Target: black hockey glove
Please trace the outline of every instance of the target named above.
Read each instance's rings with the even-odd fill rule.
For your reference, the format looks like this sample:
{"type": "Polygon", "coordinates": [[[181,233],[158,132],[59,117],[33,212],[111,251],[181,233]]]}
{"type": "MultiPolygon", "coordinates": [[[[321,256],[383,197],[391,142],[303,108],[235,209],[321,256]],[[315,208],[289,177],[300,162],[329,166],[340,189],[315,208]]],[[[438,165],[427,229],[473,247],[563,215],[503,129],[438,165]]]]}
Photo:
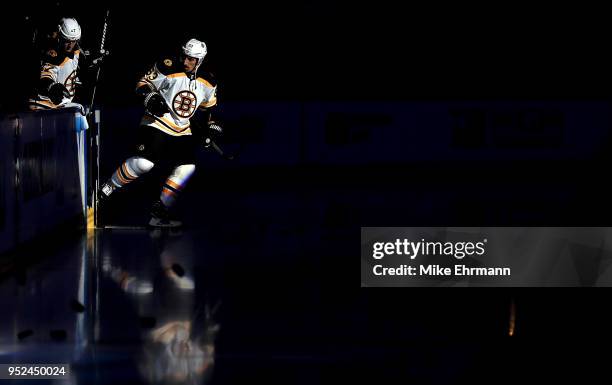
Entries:
{"type": "Polygon", "coordinates": [[[102,63],[106,56],[110,55],[110,53],[108,50],[104,50],[95,57],[91,62],[90,68],[95,68],[99,67],[102,63]]]}
{"type": "Polygon", "coordinates": [[[218,143],[223,135],[223,128],[217,123],[213,121],[209,121],[206,125],[206,131],[204,135],[204,147],[209,147],[213,141],[218,143]]]}
{"type": "Polygon", "coordinates": [[[70,93],[69,92],[63,84],[59,83],[55,83],[50,86],[48,93],[51,100],[56,105],[61,103],[64,97],[70,97],[70,93]]]}
{"type": "Polygon", "coordinates": [[[222,127],[217,123],[213,121],[209,121],[208,123],[209,137],[210,135],[213,140],[216,140],[222,137],[224,132],[222,127]]]}
{"type": "Polygon", "coordinates": [[[152,114],[156,116],[162,116],[166,113],[170,111],[163,97],[159,93],[153,92],[148,95],[145,99],[145,106],[148,111],[152,114]]]}
{"type": "Polygon", "coordinates": [[[107,50],[103,50],[95,53],[88,51],[82,51],[84,56],[81,64],[81,60],[79,64],[82,68],[87,69],[89,71],[93,71],[98,69],[102,64],[106,57],[110,55],[110,52],[107,50]]]}

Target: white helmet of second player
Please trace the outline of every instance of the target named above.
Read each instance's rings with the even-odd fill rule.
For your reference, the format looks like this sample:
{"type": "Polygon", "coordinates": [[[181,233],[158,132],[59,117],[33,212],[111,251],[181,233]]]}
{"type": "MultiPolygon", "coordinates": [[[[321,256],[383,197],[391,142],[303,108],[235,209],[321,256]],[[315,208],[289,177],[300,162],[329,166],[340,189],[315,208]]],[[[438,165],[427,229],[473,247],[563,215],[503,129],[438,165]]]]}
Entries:
{"type": "Polygon", "coordinates": [[[78,23],[74,18],[62,18],[58,27],[58,32],[61,37],[66,40],[79,40],[81,37],[81,28],[78,23]]]}

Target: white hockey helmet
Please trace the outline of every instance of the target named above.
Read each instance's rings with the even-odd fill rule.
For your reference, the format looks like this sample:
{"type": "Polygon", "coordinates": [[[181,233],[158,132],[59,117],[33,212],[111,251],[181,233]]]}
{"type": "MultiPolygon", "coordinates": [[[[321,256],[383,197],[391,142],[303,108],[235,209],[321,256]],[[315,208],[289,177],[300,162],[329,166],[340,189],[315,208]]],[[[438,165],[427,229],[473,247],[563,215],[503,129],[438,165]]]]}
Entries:
{"type": "Polygon", "coordinates": [[[190,39],[182,48],[184,54],[198,59],[201,61],[206,56],[207,52],[207,48],[205,43],[200,41],[196,39],[190,39]]]}
{"type": "Polygon", "coordinates": [[[81,28],[75,18],[62,18],[58,26],[58,32],[61,37],[66,40],[79,40],[81,37],[81,28]]]}
{"type": "Polygon", "coordinates": [[[207,48],[205,43],[196,39],[190,39],[182,48],[183,54],[192,57],[199,59],[194,69],[195,74],[202,63],[202,62],[207,53],[207,48]]]}

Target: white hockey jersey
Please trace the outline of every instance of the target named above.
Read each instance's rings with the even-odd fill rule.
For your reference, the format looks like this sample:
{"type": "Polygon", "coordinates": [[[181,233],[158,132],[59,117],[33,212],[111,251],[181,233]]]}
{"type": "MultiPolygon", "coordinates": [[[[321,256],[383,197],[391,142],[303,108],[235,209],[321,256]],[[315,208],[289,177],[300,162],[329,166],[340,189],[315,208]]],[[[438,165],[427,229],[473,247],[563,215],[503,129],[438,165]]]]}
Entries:
{"type": "Polygon", "coordinates": [[[47,51],[46,55],[41,68],[40,79],[50,79],[55,82],[64,84],[70,95],[69,97],[64,97],[61,103],[56,105],[47,96],[38,94],[37,96],[29,100],[30,109],[35,110],[60,108],[72,102],[74,97],[78,80],[78,72],[79,60],[81,56],[80,50],[76,49],[72,55],[64,56],[59,56],[56,50],[51,49],[47,51]]]}
{"type": "Polygon", "coordinates": [[[148,86],[152,90],[160,93],[170,110],[161,117],[146,112],[142,119],[141,124],[156,128],[167,134],[174,136],[191,135],[190,120],[198,108],[208,108],[213,106],[217,103],[216,92],[216,84],[212,84],[212,79],[206,79],[185,73],[180,63],[172,59],[166,59],[157,63],[140,81],[136,87],[148,86]]]}

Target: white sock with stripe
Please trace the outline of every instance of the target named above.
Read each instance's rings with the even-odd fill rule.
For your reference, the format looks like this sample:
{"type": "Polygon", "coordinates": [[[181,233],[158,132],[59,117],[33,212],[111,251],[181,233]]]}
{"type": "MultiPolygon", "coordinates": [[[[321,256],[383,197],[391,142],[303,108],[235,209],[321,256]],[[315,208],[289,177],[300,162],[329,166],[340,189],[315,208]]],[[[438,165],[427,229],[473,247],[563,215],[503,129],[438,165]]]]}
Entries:
{"type": "Polygon", "coordinates": [[[153,167],[154,163],[142,157],[131,157],[121,164],[121,166],[112,174],[111,181],[115,188],[121,187],[133,181],[142,175],[150,171],[153,167]]]}
{"type": "Polygon", "coordinates": [[[165,206],[168,207],[172,206],[175,202],[178,195],[184,187],[189,179],[193,174],[195,170],[195,165],[191,164],[181,165],[175,168],[172,173],[168,178],[162,188],[160,199],[165,206]]]}

